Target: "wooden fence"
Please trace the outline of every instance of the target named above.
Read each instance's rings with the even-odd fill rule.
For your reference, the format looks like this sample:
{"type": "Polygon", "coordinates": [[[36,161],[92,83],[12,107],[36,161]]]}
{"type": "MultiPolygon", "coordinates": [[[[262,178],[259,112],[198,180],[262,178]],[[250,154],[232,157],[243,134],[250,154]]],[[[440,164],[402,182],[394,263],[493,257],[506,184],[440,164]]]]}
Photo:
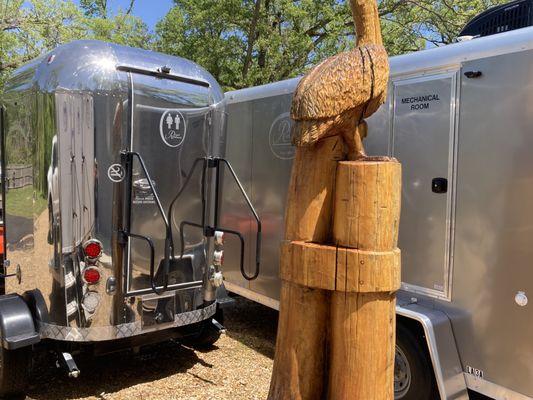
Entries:
{"type": "Polygon", "coordinates": [[[33,184],[33,170],[32,166],[24,165],[11,165],[6,168],[6,175],[7,188],[10,189],[22,188],[33,184]]]}

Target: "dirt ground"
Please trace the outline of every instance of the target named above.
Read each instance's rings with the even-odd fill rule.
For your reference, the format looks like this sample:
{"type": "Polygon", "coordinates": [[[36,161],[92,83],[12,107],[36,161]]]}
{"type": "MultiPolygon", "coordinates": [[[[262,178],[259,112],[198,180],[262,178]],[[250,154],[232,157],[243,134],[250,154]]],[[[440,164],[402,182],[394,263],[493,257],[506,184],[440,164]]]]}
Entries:
{"type": "Polygon", "coordinates": [[[265,399],[268,392],[273,360],[277,321],[277,312],[238,297],[235,306],[225,309],[225,325],[227,332],[211,350],[200,352],[173,342],[168,342],[143,349],[139,354],[126,352],[97,357],[83,357],[76,359],[82,375],[77,379],[68,379],[64,371],[55,368],[50,356],[40,356],[34,362],[34,371],[27,399],[35,400],[70,399],[189,399],[193,400],[208,399],[265,399]]]}
{"type": "MultiPolygon", "coordinates": [[[[34,370],[27,400],[89,399],[128,400],[132,399],[147,400],[177,399],[198,400],[208,399],[227,400],[247,400],[266,399],[272,371],[278,312],[241,298],[236,298],[235,306],[225,309],[225,325],[227,332],[210,351],[197,351],[173,342],[168,342],[144,348],[139,354],[125,352],[96,357],[84,356],[76,359],[82,375],[77,379],[68,379],[64,371],[54,367],[54,361],[50,356],[41,355],[34,362],[34,370]]],[[[470,400],[492,400],[487,397],[470,393],[470,400]]]]}

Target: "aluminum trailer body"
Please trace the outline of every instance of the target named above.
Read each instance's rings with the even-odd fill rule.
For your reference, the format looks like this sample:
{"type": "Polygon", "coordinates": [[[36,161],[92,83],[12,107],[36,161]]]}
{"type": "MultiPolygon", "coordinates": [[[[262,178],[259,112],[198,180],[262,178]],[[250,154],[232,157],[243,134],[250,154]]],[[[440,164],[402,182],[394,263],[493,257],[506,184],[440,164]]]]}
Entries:
{"type": "MultiPolygon", "coordinates": [[[[402,251],[402,288],[398,296],[397,311],[399,324],[421,329],[441,398],[467,398],[466,387],[501,400],[533,398],[533,304],[527,300],[533,293],[533,158],[533,27],[390,58],[391,76],[387,102],[369,120],[369,134],[364,144],[370,155],[392,155],[401,161],[403,168],[403,187],[399,245],[402,251]]],[[[256,282],[242,280],[231,252],[225,257],[226,289],[274,308],[279,308],[279,246],[282,239],[285,202],[294,150],[290,142],[290,102],[299,78],[226,93],[228,115],[226,155],[242,178],[263,220],[262,271],[256,282]]],[[[245,230],[252,224],[229,189],[222,205],[222,217],[226,225],[245,230]]],[[[249,248],[246,265],[251,266],[252,252],[249,248]]],[[[246,238],[254,242],[250,231],[246,238]]],[[[226,248],[231,250],[232,242],[228,241],[226,248]]]]}
{"type": "MultiPolygon", "coordinates": [[[[184,257],[169,254],[166,219],[176,237],[181,220],[201,221],[203,212],[209,212],[210,197],[203,203],[199,194],[210,182],[210,173],[203,177],[200,169],[196,171],[170,216],[167,211],[196,159],[219,155],[224,133],[224,100],[222,91],[211,75],[194,63],[177,57],[96,41],[77,41],[62,46],[16,70],[8,80],[3,95],[2,154],[3,186],[10,186],[4,196],[6,273],[20,269],[21,283],[14,276],[1,279],[3,293],[10,293],[23,309],[22,298],[34,317],[25,331],[11,334],[18,348],[45,339],[81,343],[90,343],[147,337],[156,332],[169,332],[211,319],[216,310],[215,291],[208,278],[209,242],[200,230],[189,229],[185,235],[184,257]],[[25,177],[14,174],[21,165],[27,169],[25,177]],[[24,342],[20,336],[23,332],[29,339],[24,342]],[[164,260],[169,260],[168,271],[164,260]]],[[[2,331],[4,341],[9,333],[2,331]]]]}

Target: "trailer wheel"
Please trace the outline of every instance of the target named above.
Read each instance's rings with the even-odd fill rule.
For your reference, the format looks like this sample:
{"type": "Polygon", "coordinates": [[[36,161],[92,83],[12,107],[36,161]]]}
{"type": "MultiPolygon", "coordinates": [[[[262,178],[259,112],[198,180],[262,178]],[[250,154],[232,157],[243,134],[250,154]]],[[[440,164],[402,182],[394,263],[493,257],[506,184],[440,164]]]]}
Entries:
{"type": "Polygon", "coordinates": [[[198,330],[196,334],[187,337],[182,340],[183,343],[191,347],[200,349],[204,349],[209,348],[219,339],[221,334],[219,330],[216,328],[212,322],[212,319],[214,319],[221,324],[223,324],[223,311],[217,306],[217,310],[213,317],[198,323],[198,330]]]}
{"type": "Polygon", "coordinates": [[[432,370],[432,365],[427,353],[420,342],[408,328],[402,324],[398,324],[396,342],[394,381],[394,398],[405,400],[432,400],[438,398],[438,394],[436,390],[432,370]]]}
{"type": "Polygon", "coordinates": [[[29,374],[31,363],[31,354],[32,348],[31,346],[13,350],[7,350],[0,346],[0,397],[5,398],[13,398],[20,397],[24,398],[24,393],[27,387],[29,379],[29,374]]]}

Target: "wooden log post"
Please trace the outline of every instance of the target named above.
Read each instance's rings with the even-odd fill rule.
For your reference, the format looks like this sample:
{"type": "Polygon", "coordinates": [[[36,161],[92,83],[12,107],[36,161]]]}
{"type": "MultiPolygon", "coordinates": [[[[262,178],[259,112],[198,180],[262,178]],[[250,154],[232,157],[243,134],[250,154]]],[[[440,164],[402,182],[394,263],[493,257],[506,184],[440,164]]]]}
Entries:
{"type": "Polygon", "coordinates": [[[396,248],[397,244],[400,210],[401,182],[401,168],[399,163],[392,159],[387,161],[354,161],[340,162],[337,171],[333,235],[338,248],[337,255],[337,281],[341,281],[331,296],[330,357],[328,399],[379,400],[390,400],[394,398],[393,388],[395,347],[395,292],[400,288],[400,251],[396,248]]]}
{"type": "Polygon", "coordinates": [[[272,380],[269,395],[270,400],[310,400],[327,398],[343,400],[393,399],[395,311],[394,293],[400,286],[400,254],[396,248],[398,231],[400,188],[400,165],[394,160],[373,160],[365,154],[361,140],[367,135],[363,119],[370,116],[385,100],[389,71],[386,51],[382,45],[377,0],[350,0],[357,36],[357,48],[329,58],[311,70],[300,80],[293,97],[291,108],[292,128],[292,142],[297,146],[287,201],[285,239],[281,247],[280,275],[282,279],[278,332],[272,380]],[[354,162],[339,162],[347,157],[358,159],[354,162]]]}
{"type": "MultiPolygon", "coordinates": [[[[301,275],[302,266],[300,262],[284,263],[281,276],[282,284],[277,339],[273,372],[269,395],[268,399],[304,400],[321,399],[323,394],[326,356],[326,344],[329,319],[329,292],[317,285],[309,286],[304,281],[290,278],[301,275]]],[[[285,240],[282,249],[293,241],[326,242],[331,239],[332,224],[331,223],[335,184],[335,173],[339,160],[345,159],[345,150],[342,137],[330,137],[319,142],[314,146],[297,148],[292,171],[288,194],[285,228],[285,240]]],[[[287,259],[286,255],[281,255],[282,262],[287,259]]]]}
{"type": "MultiPolygon", "coordinates": [[[[282,242],[280,274],[282,279],[282,296],[274,368],[269,399],[323,399],[362,399],[389,400],[393,398],[393,383],[395,344],[395,293],[400,287],[400,251],[397,247],[400,207],[401,183],[401,166],[396,160],[383,158],[373,161],[338,161],[335,175],[333,162],[339,154],[332,155],[330,147],[320,147],[321,151],[317,160],[324,174],[334,173],[335,181],[322,176],[320,184],[297,188],[306,181],[291,180],[289,207],[301,206],[298,210],[302,223],[297,230],[287,227],[287,236],[300,239],[282,242]],[[328,240],[327,217],[316,218],[332,211],[332,242],[328,240]]],[[[296,160],[296,170],[305,159],[300,152],[296,160]]],[[[318,143],[334,143],[330,140],[318,143]]]]}

